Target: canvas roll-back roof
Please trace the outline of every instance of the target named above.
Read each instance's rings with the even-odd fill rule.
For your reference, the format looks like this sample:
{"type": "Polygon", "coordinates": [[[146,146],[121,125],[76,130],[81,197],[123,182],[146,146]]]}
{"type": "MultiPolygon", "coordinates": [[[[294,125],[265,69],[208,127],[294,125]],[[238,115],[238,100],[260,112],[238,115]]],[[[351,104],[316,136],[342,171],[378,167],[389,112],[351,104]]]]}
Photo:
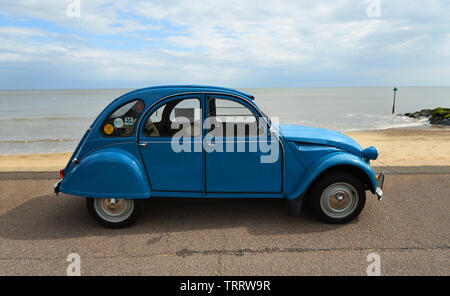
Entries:
{"type": "Polygon", "coordinates": [[[132,96],[140,95],[146,97],[146,101],[151,97],[150,101],[154,100],[155,101],[167,96],[174,95],[181,93],[202,92],[208,93],[209,92],[216,92],[228,94],[232,94],[247,98],[247,99],[254,100],[253,96],[247,93],[233,89],[229,88],[213,86],[193,85],[166,85],[162,86],[155,86],[138,89],[134,90],[123,95],[116,99],[115,101],[121,101],[121,99],[128,99],[132,96]]]}

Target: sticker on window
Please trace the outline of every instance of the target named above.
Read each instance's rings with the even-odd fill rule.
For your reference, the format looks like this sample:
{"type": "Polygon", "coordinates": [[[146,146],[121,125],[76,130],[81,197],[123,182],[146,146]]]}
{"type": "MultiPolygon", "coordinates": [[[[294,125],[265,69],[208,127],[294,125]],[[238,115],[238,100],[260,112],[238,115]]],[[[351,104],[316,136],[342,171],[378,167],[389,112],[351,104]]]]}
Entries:
{"type": "Polygon", "coordinates": [[[120,118],[116,118],[114,121],[114,127],[119,128],[121,128],[122,127],[124,123],[122,119],[120,118]]]}
{"type": "Polygon", "coordinates": [[[104,126],[104,130],[105,134],[109,135],[113,133],[114,129],[114,128],[111,124],[107,124],[104,126]]]}
{"type": "Polygon", "coordinates": [[[133,125],[133,121],[134,121],[133,117],[125,117],[125,125],[133,125]]]}

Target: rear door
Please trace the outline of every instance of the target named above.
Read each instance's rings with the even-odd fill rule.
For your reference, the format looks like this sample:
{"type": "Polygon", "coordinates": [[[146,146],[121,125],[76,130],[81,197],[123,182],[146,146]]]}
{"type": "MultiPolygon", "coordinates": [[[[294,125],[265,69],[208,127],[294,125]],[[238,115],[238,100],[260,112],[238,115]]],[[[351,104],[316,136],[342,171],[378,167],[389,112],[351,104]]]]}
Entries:
{"type": "Polygon", "coordinates": [[[199,192],[203,192],[203,168],[202,145],[202,134],[201,123],[203,119],[202,109],[203,101],[203,94],[189,95],[175,97],[165,101],[152,108],[143,119],[138,141],[141,153],[149,178],[152,190],[157,191],[168,191],[199,192]]]}

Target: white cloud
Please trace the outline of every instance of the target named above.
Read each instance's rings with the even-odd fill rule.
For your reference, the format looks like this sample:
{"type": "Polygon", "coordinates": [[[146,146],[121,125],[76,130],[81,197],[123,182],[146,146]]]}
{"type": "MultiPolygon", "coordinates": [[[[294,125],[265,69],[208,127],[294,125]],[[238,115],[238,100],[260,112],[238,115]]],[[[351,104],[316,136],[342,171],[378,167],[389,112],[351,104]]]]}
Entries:
{"type": "Polygon", "coordinates": [[[47,34],[44,31],[36,29],[27,28],[15,27],[0,27],[0,35],[4,35],[12,37],[13,36],[17,38],[17,37],[26,36],[42,36],[47,34]]]}
{"type": "MultiPolygon", "coordinates": [[[[450,78],[433,80],[433,74],[425,78],[420,72],[432,73],[433,62],[450,69],[448,24],[445,13],[450,7],[446,1],[382,1],[382,14],[380,18],[369,18],[366,14],[366,1],[337,0],[333,1],[244,1],[240,0],[190,1],[185,0],[167,1],[119,1],[81,0],[81,18],[67,18],[66,11],[68,2],[61,0],[40,1],[36,0],[0,1],[0,17],[9,20],[8,26],[0,27],[0,67],[0,74],[13,66],[40,81],[43,75],[59,75],[70,72],[70,83],[85,83],[89,79],[101,85],[134,86],[146,83],[203,83],[237,85],[280,85],[297,83],[331,85],[341,84],[342,72],[349,80],[344,84],[351,85],[386,83],[386,77],[392,77],[392,73],[403,74],[402,81],[418,81],[417,76],[425,79],[424,84],[445,81],[450,78]],[[20,22],[28,20],[42,20],[52,25],[37,28],[21,27],[20,22]],[[402,67],[383,76],[380,72],[389,71],[388,66],[402,67]],[[45,64],[47,71],[43,74],[39,67],[45,64]],[[68,33],[63,30],[52,32],[52,28],[65,28],[68,33]]],[[[15,81],[5,79],[0,81],[0,87],[6,87],[15,81]]]]}
{"type": "Polygon", "coordinates": [[[0,5],[1,9],[0,14],[23,18],[32,18],[51,22],[64,27],[72,27],[77,29],[81,32],[87,32],[97,34],[111,34],[138,31],[159,29],[159,27],[138,22],[131,17],[125,18],[120,16],[121,12],[125,10],[126,6],[132,6],[134,1],[125,1],[119,5],[113,1],[91,0],[80,0],[81,6],[81,15],[79,18],[75,17],[68,17],[67,12],[67,8],[71,2],[63,0],[29,0],[13,1],[1,0],[0,5]]]}

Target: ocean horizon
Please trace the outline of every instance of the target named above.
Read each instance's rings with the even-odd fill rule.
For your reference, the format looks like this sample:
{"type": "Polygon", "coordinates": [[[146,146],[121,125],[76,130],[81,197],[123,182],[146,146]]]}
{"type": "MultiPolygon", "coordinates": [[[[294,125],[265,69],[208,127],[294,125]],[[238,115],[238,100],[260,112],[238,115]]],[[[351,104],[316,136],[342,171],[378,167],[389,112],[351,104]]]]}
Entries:
{"type": "MultiPolygon", "coordinates": [[[[0,155],[17,154],[68,152],[73,151],[85,131],[101,111],[113,100],[132,89],[57,89],[53,90],[0,90],[0,155]]],[[[374,130],[428,125],[425,120],[416,120],[403,116],[391,116],[393,87],[303,87],[281,88],[238,88],[255,96],[255,102],[269,117],[278,117],[281,124],[296,124],[331,129],[339,131],[374,130]]],[[[450,107],[450,86],[412,86],[399,88],[396,99],[396,115],[427,108],[450,107]]]]}

